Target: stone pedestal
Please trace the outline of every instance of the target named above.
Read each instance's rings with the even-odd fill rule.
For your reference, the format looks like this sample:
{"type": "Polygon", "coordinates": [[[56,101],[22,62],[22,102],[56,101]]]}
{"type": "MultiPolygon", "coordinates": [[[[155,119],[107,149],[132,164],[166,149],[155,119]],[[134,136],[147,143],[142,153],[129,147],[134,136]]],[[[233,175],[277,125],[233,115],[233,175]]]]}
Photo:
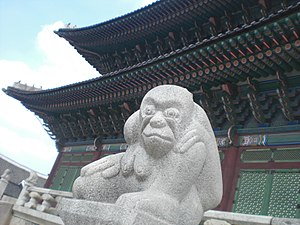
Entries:
{"type": "Polygon", "coordinates": [[[12,216],[12,210],[13,204],[9,202],[1,201],[0,202],[0,225],[5,225],[9,224],[10,220],[12,216]]]}
{"type": "Polygon", "coordinates": [[[8,181],[2,178],[0,180],[0,199],[1,199],[5,191],[8,184],[8,181]]]}
{"type": "Polygon", "coordinates": [[[9,182],[10,178],[11,171],[8,169],[7,168],[1,176],[0,183],[0,199],[1,199],[4,193],[9,182]]]}
{"type": "Polygon", "coordinates": [[[172,225],[168,223],[143,212],[138,212],[134,210],[129,210],[125,208],[112,204],[90,201],[74,199],[70,199],[62,198],[57,207],[58,213],[65,225],[80,225],[84,224],[103,225],[172,225]]]}

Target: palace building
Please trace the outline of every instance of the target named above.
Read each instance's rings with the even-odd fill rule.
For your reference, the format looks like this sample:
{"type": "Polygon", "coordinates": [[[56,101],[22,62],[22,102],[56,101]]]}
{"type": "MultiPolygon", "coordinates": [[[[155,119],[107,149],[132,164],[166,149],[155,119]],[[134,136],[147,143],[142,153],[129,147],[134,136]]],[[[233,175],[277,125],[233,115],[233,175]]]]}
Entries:
{"type": "Polygon", "coordinates": [[[300,37],[300,2],[295,0],[161,0],[150,5],[120,17],[88,27],[59,29],[55,33],[69,42],[100,74],[97,78],[47,90],[22,88],[19,84],[5,89],[6,94],[18,100],[42,120],[46,131],[57,144],[58,156],[46,184],[47,188],[70,191],[73,182],[84,165],[107,155],[125,151],[127,147],[123,137],[123,127],[126,120],[132,113],[139,109],[140,102],[145,93],[156,86],[164,84],[175,84],[186,88],[193,93],[195,102],[199,103],[206,111],[214,129],[218,144],[223,176],[224,194],[219,210],[259,215],[267,215],[279,217],[300,218],[300,37]]]}

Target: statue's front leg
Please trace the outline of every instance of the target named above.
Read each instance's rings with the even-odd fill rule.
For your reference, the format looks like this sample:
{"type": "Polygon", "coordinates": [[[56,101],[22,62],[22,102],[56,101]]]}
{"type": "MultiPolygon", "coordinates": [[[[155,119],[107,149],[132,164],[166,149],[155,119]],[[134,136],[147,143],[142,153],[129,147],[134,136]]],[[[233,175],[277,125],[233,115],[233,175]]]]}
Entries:
{"type": "Polygon", "coordinates": [[[120,171],[120,162],[122,158],[124,155],[124,153],[120,153],[118,154],[110,155],[93,162],[83,167],[81,170],[80,176],[82,177],[86,177],[96,173],[102,173],[103,177],[106,178],[110,178],[117,175],[120,171]]]}
{"type": "MultiPolygon", "coordinates": [[[[79,199],[83,199],[103,202],[114,203],[121,194],[128,192],[128,183],[131,178],[125,178],[120,172],[120,162],[124,154],[120,152],[120,154],[111,155],[96,161],[82,168],[80,177],[76,179],[73,185],[73,189],[74,197],[79,199]]],[[[135,187],[134,183],[132,186],[135,187]]]]}
{"type": "Polygon", "coordinates": [[[161,192],[141,191],[142,192],[127,193],[120,196],[116,203],[116,204],[121,206],[127,209],[132,209],[136,211],[136,212],[148,214],[166,222],[172,224],[178,224],[179,219],[179,202],[175,199],[168,195],[161,192]]]}

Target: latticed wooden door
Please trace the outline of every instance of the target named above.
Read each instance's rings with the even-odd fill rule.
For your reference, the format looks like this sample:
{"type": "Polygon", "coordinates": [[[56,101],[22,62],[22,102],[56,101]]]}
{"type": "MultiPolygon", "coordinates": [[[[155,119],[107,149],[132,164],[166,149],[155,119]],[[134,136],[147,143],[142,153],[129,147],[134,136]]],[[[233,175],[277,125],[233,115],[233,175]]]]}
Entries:
{"type": "Polygon", "coordinates": [[[233,212],[260,215],[268,215],[276,217],[295,218],[300,218],[299,206],[300,202],[300,170],[289,170],[241,170],[238,182],[237,184],[235,197],[233,205],[233,212]]]}

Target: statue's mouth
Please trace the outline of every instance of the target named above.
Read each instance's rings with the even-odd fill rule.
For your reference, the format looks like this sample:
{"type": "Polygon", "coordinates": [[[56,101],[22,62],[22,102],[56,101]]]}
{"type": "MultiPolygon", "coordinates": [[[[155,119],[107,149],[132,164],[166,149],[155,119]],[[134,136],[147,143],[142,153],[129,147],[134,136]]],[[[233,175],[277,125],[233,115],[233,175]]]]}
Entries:
{"type": "Polygon", "coordinates": [[[153,141],[157,140],[158,141],[163,141],[173,143],[175,138],[173,133],[171,129],[168,127],[167,126],[162,128],[154,128],[149,125],[145,127],[146,128],[142,131],[142,135],[146,138],[149,139],[153,139],[153,141]]]}
{"type": "Polygon", "coordinates": [[[161,139],[165,141],[171,142],[174,140],[170,137],[166,136],[156,133],[145,133],[144,131],[143,135],[148,138],[157,138],[161,139]]]}

